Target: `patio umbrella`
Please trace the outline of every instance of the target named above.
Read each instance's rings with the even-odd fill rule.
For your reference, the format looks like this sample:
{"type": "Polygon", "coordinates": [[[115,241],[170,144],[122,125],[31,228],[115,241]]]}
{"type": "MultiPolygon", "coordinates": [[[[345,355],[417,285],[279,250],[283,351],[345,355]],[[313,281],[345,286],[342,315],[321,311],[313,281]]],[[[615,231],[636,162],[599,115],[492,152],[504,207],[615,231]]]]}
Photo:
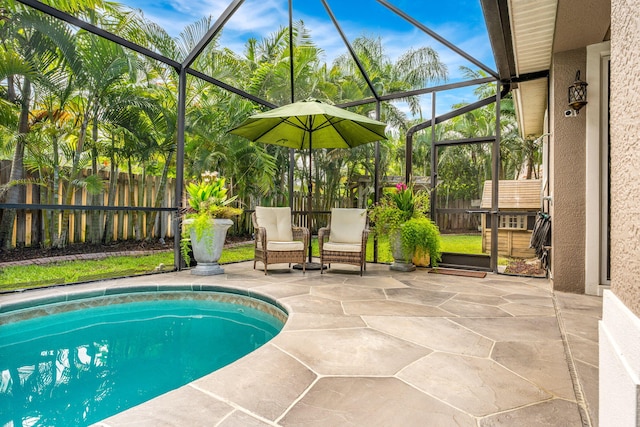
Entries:
{"type": "MultiPolygon", "coordinates": [[[[386,124],[369,118],[314,99],[309,99],[293,103],[265,112],[252,115],[241,124],[228,132],[242,136],[253,141],[297,149],[309,149],[309,165],[307,215],[307,223],[310,224],[309,220],[312,209],[312,201],[311,184],[312,176],[311,153],[313,148],[352,148],[370,142],[386,139],[385,132],[386,124]]],[[[309,246],[309,261],[311,261],[311,240],[309,246]]]]}

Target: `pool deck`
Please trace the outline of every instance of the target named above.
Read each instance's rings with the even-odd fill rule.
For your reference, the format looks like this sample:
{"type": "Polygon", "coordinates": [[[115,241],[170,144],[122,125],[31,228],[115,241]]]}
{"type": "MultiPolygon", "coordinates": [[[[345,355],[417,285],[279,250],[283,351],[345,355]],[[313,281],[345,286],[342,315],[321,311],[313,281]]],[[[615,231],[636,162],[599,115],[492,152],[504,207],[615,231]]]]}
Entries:
{"type": "Polygon", "coordinates": [[[279,270],[272,265],[268,277],[249,262],[225,266],[225,275],[206,277],[193,276],[187,271],[0,295],[0,305],[33,298],[90,290],[98,292],[115,287],[169,285],[218,285],[274,299],[290,313],[283,331],[267,344],[234,363],[185,386],[98,423],[101,427],[132,426],[531,426],[594,426],[598,424],[598,321],[601,317],[602,298],[551,292],[548,280],[488,274],[484,279],[428,273],[424,268],[408,273],[390,271],[387,265],[369,264],[363,278],[350,266],[336,265],[322,276],[319,271],[279,270]]]}

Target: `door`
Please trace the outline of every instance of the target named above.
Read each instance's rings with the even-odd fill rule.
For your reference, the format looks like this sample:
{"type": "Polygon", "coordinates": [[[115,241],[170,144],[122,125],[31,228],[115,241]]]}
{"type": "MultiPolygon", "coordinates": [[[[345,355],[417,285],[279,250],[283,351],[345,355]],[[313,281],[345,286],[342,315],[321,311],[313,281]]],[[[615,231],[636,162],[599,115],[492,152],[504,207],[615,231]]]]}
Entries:
{"type": "Polygon", "coordinates": [[[493,156],[495,136],[462,140],[436,141],[434,145],[436,157],[432,163],[432,218],[439,227],[441,232],[443,257],[440,265],[444,267],[463,268],[489,271],[493,270],[491,259],[492,247],[492,228],[493,216],[491,190],[493,186],[493,156]],[[483,193],[489,196],[483,199],[483,193]]]}

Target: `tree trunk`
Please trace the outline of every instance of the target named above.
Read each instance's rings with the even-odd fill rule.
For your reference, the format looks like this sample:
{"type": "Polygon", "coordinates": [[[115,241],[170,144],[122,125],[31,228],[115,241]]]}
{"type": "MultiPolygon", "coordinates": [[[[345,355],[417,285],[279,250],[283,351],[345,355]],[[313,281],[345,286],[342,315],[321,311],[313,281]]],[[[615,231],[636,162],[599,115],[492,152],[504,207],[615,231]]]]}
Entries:
{"type": "MultiPolygon", "coordinates": [[[[102,238],[102,227],[101,225],[102,211],[95,210],[91,210],[89,214],[90,221],[88,229],[89,231],[89,236],[88,240],[93,244],[97,244],[101,242],[102,238]]],[[[92,167],[92,174],[96,176],[98,175],[98,151],[96,146],[98,137],[97,108],[97,103],[94,112],[94,116],[92,130],[92,145],[91,149],[92,167]]],[[[97,194],[91,194],[90,203],[93,206],[99,206],[103,204],[102,201],[103,194],[101,192],[97,194]]]]}
{"type": "MultiPolygon", "coordinates": [[[[59,163],[59,152],[58,154],[59,146],[58,136],[57,134],[52,138],[53,160],[53,174],[52,193],[50,196],[50,204],[57,205],[59,204],[59,182],[60,178],[59,163]]],[[[51,212],[50,231],[50,245],[58,241],[59,237],[58,229],[59,229],[59,210],[55,210],[51,212]]]]}
{"type": "MultiPolygon", "coordinates": [[[[84,142],[86,138],[86,132],[88,125],[89,118],[86,115],[81,123],[78,140],[75,153],[74,153],[72,166],[68,185],[64,199],[64,205],[71,205],[75,192],[72,182],[77,179],[81,171],[79,166],[81,157],[84,147],[84,142]]],[[[70,220],[70,209],[64,209],[62,217],[62,229],[58,240],[54,246],[61,248],[66,246],[69,242],[70,220]]]]}
{"type": "MultiPolygon", "coordinates": [[[[96,210],[88,211],[90,220],[88,229],[89,233],[88,240],[93,244],[97,244],[101,242],[102,238],[102,228],[101,223],[102,211],[96,210]]],[[[94,146],[91,150],[92,152],[92,174],[96,176],[98,175],[98,155],[97,150],[94,146]]],[[[92,206],[98,206],[102,205],[102,192],[95,194],[91,194],[89,199],[92,206]]]]}
{"type": "MultiPolygon", "coordinates": [[[[32,247],[36,246],[41,248],[43,245],[43,211],[40,209],[32,210],[31,233],[31,241],[30,243],[32,247]]],[[[39,168],[34,172],[36,173],[35,180],[36,184],[32,184],[32,199],[31,203],[35,205],[43,203],[42,202],[41,192],[44,191],[44,186],[39,185],[42,181],[42,175],[39,168]]]]}
{"type": "MultiPolygon", "coordinates": [[[[115,201],[119,176],[119,172],[115,154],[115,135],[112,134],[111,143],[112,144],[110,152],[110,175],[107,206],[115,206],[115,201]]],[[[102,240],[104,244],[111,242],[113,239],[113,228],[115,211],[110,210],[105,213],[106,217],[102,240]]]]}
{"type": "MultiPolygon", "coordinates": [[[[31,84],[29,80],[25,78],[22,92],[23,96],[18,126],[18,137],[14,154],[9,182],[11,184],[4,203],[11,204],[19,203],[22,187],[14,184],[24,178],[24,162],[25,140],[29,130],[29,126],[28,122],[31,93],[31,84]]],[[[11,249],[12,245],[12,238],[14,222],[16,217],[16,209],[6,209],[2,216],[0,223],[0,249],[11,249]]]]}
{"type": "MultiPolygon", "coordinates": [[[[134,183],[134,175],[132,169],[132,165],[131,160],[132,159],[128,158],[128,170],[129,206],[134,207],[136,206],[135,194],[134,183]]],[[[138,234],[138,211],[132,208],[131,214],[131,224],[133,224],[134,232],[134,236],[137,240],[138,234]]]]}
{"type": "MultiPolygon", "coordinates": [[[[161,178],[156,195],[154,207],[159,208],[161,207],[165,197],[169,169],[174,152],[170,151],[165,162],[161,178]]],[[[159,223],[161,212],[157,211],[147,217],[147,234],[146,239],[148,240],[154,237],[155,231],[159,229],[159,223]]],[[[156,236],[160,238],[165,236],[156,236]]]]}
{"type": "MultiPolygon", "coordinates": [[[[144,164],[138,187],[138,206],[143,207],[149,206],[150,205],[145,203],[146,187],[147,180],[146,173],[146,168],[144,164]]],[[[138,220],[136,223],[136,228],[135,239],[138,241],[142,240],[144,236],[144,231],[143,227],[145,223],[147,213],[142,211],[138,215],[138,220]]]]}

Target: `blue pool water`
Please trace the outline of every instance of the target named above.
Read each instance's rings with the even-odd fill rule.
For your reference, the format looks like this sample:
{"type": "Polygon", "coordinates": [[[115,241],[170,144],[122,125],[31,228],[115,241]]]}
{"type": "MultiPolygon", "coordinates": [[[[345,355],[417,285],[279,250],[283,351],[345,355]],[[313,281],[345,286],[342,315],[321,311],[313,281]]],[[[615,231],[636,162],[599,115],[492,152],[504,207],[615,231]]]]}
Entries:
{"type": "Polygon", "coordinates": [[[175,296],[149,300],[137,296],[138,301],[123,302],[123,297],[100,302],[96,305],[95,300],[74,304],[83,308],[0,325],[0,426],[83,426],[96,422],[190,382],[230,363],[259,347],[276,335],[283,326],[282,320],[248,305],[214,301],[210,296],[194,299],[175,296]]]}

